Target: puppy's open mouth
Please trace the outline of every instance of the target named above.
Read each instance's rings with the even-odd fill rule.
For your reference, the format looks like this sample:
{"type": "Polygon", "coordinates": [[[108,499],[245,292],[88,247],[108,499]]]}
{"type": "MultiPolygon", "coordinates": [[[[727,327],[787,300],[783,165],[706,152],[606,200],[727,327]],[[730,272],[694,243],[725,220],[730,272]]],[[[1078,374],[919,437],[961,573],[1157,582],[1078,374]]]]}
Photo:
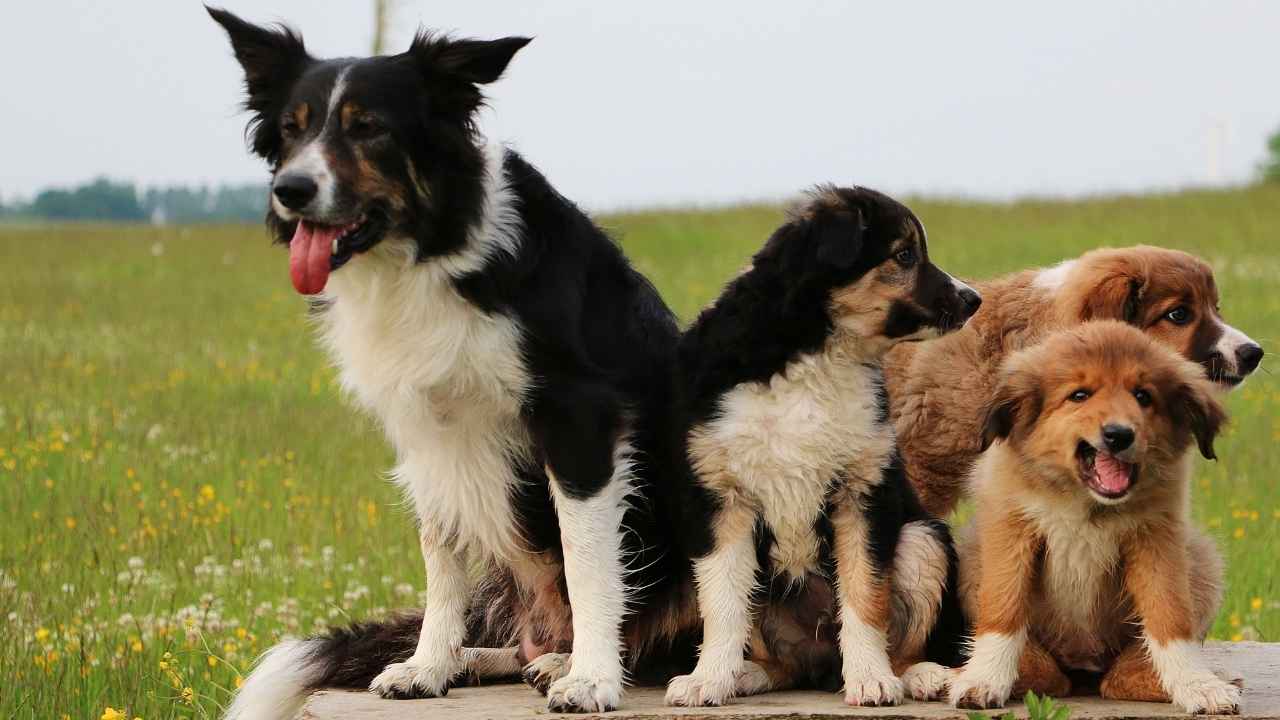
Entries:
{"type": "Polygon", "coordinates": [[[1082,440],[1078,444],[1076,454],[1080,477],[1086,487],[1101,497],[1108,499],[1118,499],[1126,496],[1138,478],[1139,465],[1124,462],[1106,452],[1101,452],[1088,442],[1082,440]]]}
{"type": "Polygon", "coordinates": [[[317,223],[303,219],[298,221],[293,237],[290,242],[290,275],[295,288],[300,294],[311,295],[323,291],[330,272],[343,266],[356,254],[369,249],[381,239],[386,227],[385,217],[379,213],[365,213],[354,221],[343,225],[330,225],[317,223]]]}

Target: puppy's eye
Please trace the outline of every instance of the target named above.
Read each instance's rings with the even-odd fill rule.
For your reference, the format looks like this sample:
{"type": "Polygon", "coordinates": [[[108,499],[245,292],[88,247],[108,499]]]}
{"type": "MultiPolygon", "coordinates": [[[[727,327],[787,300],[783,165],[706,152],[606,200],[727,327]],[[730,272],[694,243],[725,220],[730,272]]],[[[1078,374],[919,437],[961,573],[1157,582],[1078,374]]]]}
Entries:
{"type": "Polygon", "coordinates": [[[292,139],[298,137],[301,133],[301,126],[291,116],[281,122],[281,134],[287,139],[292,139]]]}
{"type": "Polygon", "coordinates": [[[1184,306],[1178,306],[1166,313],[1163,317],[1170,322],[1176,325],[1182,326],[1190,322],[1191,318],[1191,313],[1189,309],[1184,306]]]}
{"type": "Polygon", "coordinates": [[[1075,403],[1081,403],[1087,400],[1091,397],[1091,392],[1086,389],[1079,389],[1068,395],[1068,400],[1075,403]]]}
{"type": "Polygon", "coordinates": [[[1145,389],[1140,388],[1133,391],[1133,396],[1140,406],[1145,408],[1151,406],[1153,400],[1151,394],[1145,389]]]}
{"type": "Polygon", "coordinates": [[[917,256],[914,248],[904,248],[896,253],[894,256],[894,260],[902,266],[905,267],[910,267],[916,262],[917,256]]]}
{"type": "Polygon", "coordinates": [[[376,119],[369,117],[357,117],[352,120],[347,129],[347,134],[356,139],[369,139],[377,137],[385,133],[385,129],[376,119]]]}

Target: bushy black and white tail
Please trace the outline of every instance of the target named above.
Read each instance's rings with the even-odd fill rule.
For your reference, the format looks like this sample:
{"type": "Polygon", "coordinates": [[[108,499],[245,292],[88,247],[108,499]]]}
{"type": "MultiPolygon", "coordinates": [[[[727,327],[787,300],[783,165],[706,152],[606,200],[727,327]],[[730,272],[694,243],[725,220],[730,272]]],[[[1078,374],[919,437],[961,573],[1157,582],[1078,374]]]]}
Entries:
{"type": "Polygon", "coordinates": [[[929,519],[909,522],[903,527],[894,559],[893,572],[893,596],[894,614],[893,643],[904,657],[921,657],[946,666],[957,665],[966,632],[965,621],[960,603],[958,587],[958,559],[948,527],[943,521],[929,519]]]}
{"type": "Polygon", "coordinates": [[[294,720],[311,692],[322,687],[364,689],[387,664],[402,661],[413,653],[423,619],[420,613],[402,613],[381,621],[358,623],[307,639],[282,642],[265,653],[234,697],[224,716],[225,720],[294,720]]]}

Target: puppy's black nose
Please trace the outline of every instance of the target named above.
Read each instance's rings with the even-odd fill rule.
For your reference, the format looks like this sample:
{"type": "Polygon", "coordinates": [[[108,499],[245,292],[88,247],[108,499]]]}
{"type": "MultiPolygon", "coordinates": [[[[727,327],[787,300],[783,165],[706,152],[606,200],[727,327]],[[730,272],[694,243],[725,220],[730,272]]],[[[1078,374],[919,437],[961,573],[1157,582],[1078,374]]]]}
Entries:
{"type": "Polygon", "coordinates": [[[1130,427],[1113,423],[1109,423],[1102,428],[1102,433],[1104,442],[1108,450],[1113,453],[1122,452],[1131,446],[1135,438],[1135,431],[1130,427]]]}
{"type": "Polygon", "coordinates": [[[977,312],[982,303],[982,298],[977,292],[969,288],[965,288],[958,292],[960,298],[963,306],[964,312],[966,318],[971,317],[977,312]]]}
{"type": "Polygon", "coordinates": [[[277,176],[272,187],[272,192],[285,207],[291,210],[298,211],[307,206],[316,196],[318,189],[316,182],[304,175],[293,173],[277,176]]]}
{"type": "Polygon", "coordinates": [[[1243,376],[1253,372],[1259,365],[1264,355],[1263,348],[1259,345],[1251,343],[1242,346],[1236,350],[1236,355],[1238,367],[1238,374],[1243,376]]]}

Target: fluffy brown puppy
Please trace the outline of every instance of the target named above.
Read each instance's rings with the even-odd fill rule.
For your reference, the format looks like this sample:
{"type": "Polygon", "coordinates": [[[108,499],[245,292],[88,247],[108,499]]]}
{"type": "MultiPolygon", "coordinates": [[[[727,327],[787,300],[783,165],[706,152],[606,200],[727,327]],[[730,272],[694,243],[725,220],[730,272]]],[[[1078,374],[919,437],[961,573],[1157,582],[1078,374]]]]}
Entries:
{"type": "Polygon", "coordinates": [[[1264,350],[1246,335],[1223,321],[1218,306],[1218,293],[1211,267],[1189,253],[1140,245],[1132,248],[1096,250],[1051,268],[1025,271],[976,285],[984,300],[980,311],[959,331],[932,343],[898,345],[885,360],[885,377],[891,400],[891,413],[907,473],[929,513],[944,517],[953,510],[964,491],[964,481],[980,451],[982,417],[978,411],[993,395],[999,364],[1009,353],[1035,344],[1052,331],[1092,320],[1111,319],[1128,323],[1198,364],[1222,390],[1236,386],[1259,365],[1264,350]]]}
{"type": "Polygon", "coordinates": [[[981,438],[985,451],[973,470],[976,518],[961,546],[961,595],[976,627],[971,656],[961,671],[950,679],[950,701],[959,707],[1002,707],[1014,690],[1065,695],[1072,689],[1065,671],[1082,670],[1102,672],[1101,694],[1108,699],[1171,702],[1190,713],[1231,714],[1238,712],[1240,689],[1208,671],[1199,648],[1220,603],[1221,562],[1212,543],[1189,524],[1189,493],[1193,443],[1206,458],[1214,458],[1213,441],[1226,416],[1199,368],[1128,325],[1111,321],[1086,324],[1051,336],[1038,346],[1011,356],[1000,374],[981,438]]]}

